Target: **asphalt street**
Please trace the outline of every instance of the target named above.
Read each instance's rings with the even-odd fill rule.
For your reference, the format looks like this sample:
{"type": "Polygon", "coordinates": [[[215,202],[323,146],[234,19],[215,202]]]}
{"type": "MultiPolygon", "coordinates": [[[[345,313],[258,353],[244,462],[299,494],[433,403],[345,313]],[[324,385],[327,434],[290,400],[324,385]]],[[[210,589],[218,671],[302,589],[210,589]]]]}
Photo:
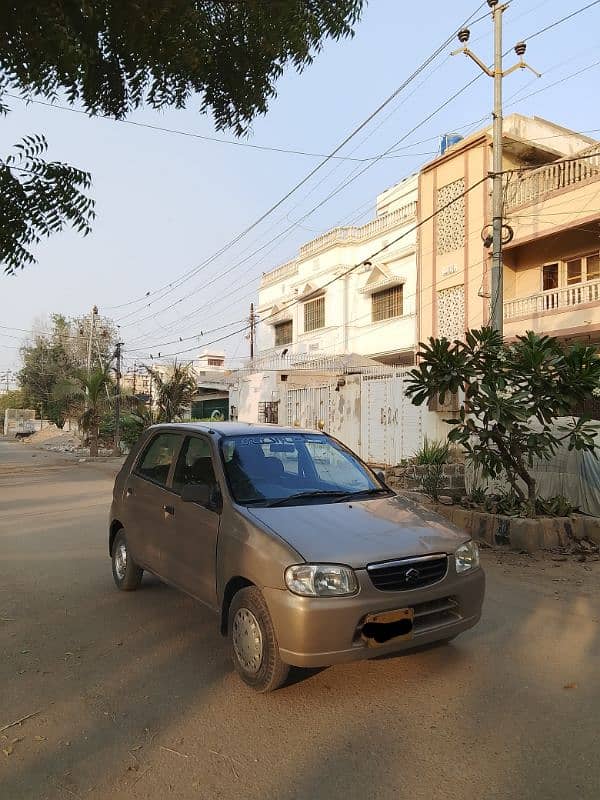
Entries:
{"type": "Polygon", "coordinates": [[[114,588],[107,550],[107,516],[116,463],[90,463],[0,439],[0,798],[4,800],[133,799],[230,799],[355,800],[369,798],[528,800],[596,800],[600,795],[600,565],[485,550],[488,590],[481,624],[452,643],[401,656],[293,674],[293,683],[270,695],[256,695],[238,680],[211,612],[147,575],[139,592],[121,593],[114,588]]]}

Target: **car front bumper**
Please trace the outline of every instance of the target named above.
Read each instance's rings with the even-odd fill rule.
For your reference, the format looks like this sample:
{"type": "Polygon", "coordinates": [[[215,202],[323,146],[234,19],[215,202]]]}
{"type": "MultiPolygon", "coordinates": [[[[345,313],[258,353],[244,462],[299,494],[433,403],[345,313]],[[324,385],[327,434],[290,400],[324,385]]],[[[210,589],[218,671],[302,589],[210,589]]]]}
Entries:
{"type": "Polygon", "coordinates": [[[284,590],[264,588],[263,592],[275,627],[282,660],[288,664],[300,667],[320,667],[342,662],[369,658],[410,649],[441,640],[452,638],[476,624],[480,619],[485,587],[485,575],[480,567],[471,573],[459,575],[452,571],[441,581],[431,586],[407,591],[381,591],[374,587],[365,570],[356,570],[360,588],[357,594],[350,597],[328,598],[313,598],[301,597],[284,590]],[[376,646],[370,646],[361,634],[366,615],[412,607],[415,613],[413,632],[410,638],[397,638],[376,646]]]}

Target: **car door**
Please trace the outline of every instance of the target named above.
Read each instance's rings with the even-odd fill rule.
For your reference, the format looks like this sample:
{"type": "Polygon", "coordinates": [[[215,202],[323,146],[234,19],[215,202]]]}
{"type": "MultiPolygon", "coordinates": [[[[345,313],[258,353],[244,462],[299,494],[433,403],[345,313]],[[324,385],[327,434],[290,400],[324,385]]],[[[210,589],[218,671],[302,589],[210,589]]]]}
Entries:
{"type": "Polygon", "coordinates": [[[125,525],[132,556],[136,562],[162,577],[166,577],[164,570],[164,542],[169,536],[174,523],[174,494],[167,486],[184,436],[168,432],[159,432],[149,441],[137,460],[125,484],[124,491],[125,525]]]}
{"type": "Polygon", "coordinates": [[[172,483],[175,510],[173,532],[166,545],[165,557],[168,579],[194,597],[212,607],[216,607],[216,552],[221,512],[221,489],[216,475],[210,439],[200,435],[186,436],[175,466],[172,483]],[[210,499],[206,505],[182,500],[181,494],[185,486],[200,485],[208,486],[210,499]]]}

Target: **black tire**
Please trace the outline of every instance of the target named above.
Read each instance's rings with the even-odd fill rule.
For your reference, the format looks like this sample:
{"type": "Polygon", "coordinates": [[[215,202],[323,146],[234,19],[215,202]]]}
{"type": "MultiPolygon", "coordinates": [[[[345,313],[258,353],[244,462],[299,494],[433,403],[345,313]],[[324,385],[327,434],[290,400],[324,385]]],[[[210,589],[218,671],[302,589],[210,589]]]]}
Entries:
{"type": "Polygon", "coordinates": [[[132,591],[137,589],[140,585],[142,578],[143,570],[135,563],[128,550],[126,533],[124,529],[120,529],[117,534],[113,543],[111,558],[112,562],[112,575],[118,589],[125,591],[132,591]],[[122,557],[123,559],[123,548],[125,553],[125,564],[123,569],[122,557]]]}
{"type": "MultiPolygon", "coordinates": [[[[228,632],[232,659],[235,667],[244,682],[256,691],[262,693],[271,692],[283,685],[287,679],[290,667],[282,661],[279,654],[279,647],[274,628],[264,597],[258,588],[252,586],[240,590],[234,597],[230,606],[228,621],[228,632]],[[262,649],[259,666],[249,669],[240,659],[234,642],[236,627],[236,618],[239,612],[246,611],[252,615],[260,630],[260,637],[262,644],[262,649]]],[[[238,625],[241,618],[237,618],[238,625]]]]}

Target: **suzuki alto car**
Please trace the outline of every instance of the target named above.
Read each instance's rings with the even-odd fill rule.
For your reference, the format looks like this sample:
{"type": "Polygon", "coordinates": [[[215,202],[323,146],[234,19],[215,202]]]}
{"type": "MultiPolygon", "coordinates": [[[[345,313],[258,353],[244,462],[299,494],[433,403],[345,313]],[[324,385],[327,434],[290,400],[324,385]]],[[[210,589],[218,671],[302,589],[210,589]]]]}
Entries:
{"type": "Polygon", "coordinates": [[[229,638],[234,665],[244,681],[258,691],[271,691],[285,682],[290,666],[316,667],[406,650],[419,645],[451,639],[479,622],[485,583],[476,543],[438,516],[389,489],[378,475],[341,443],[321,432],[275,426],[234,423],[196,424],[162,424],[149,428],[132,450],[116,479],[110,516],[109,547],[115,584],[122,590],[138,589],[144,569],[210,607],[218,616],[221,633],[229,638]]]}

